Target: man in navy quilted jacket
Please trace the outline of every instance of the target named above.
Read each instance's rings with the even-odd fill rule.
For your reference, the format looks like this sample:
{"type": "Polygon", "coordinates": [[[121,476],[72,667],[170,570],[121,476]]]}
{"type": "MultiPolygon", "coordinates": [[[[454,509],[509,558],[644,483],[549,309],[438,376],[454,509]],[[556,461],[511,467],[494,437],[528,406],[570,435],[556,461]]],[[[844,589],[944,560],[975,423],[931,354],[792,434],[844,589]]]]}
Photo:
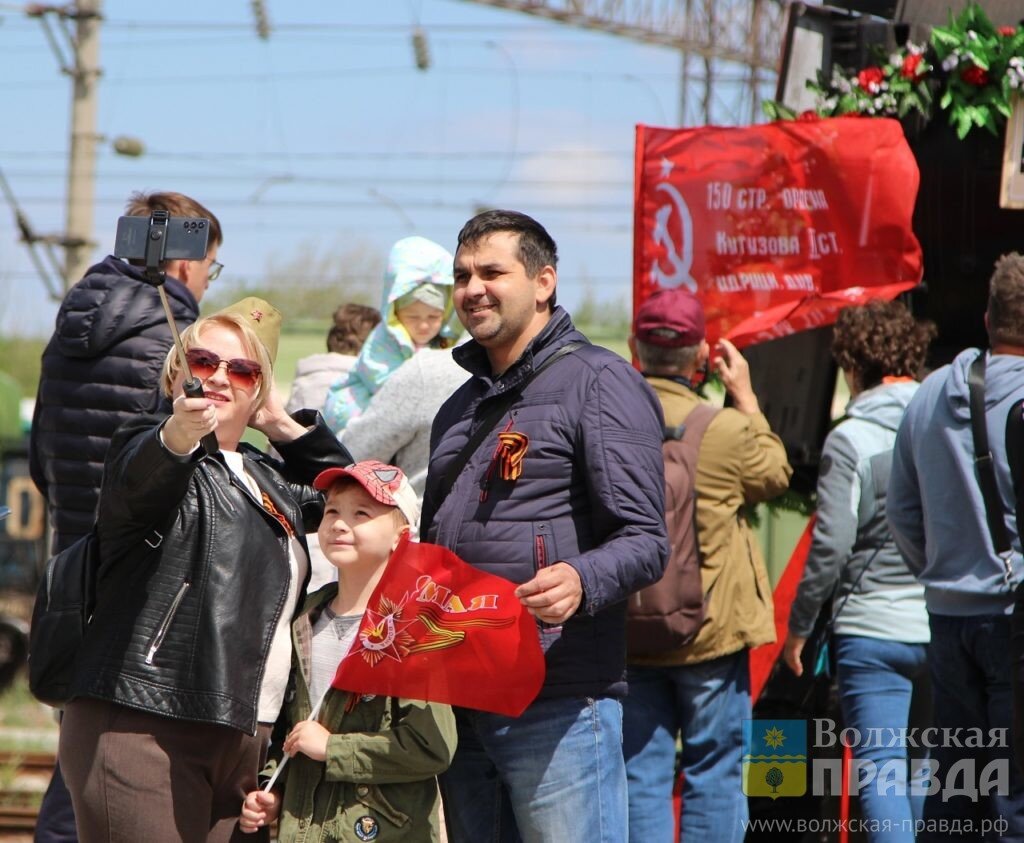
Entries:
{"type": "Polygon", "coordinates": [[[625,693],[625,599],[662,576],[668,551],[663,512],[662,412],[653,391],[624,359],[587,341],[555,301],[557,253],[554,241],[539,223],[522,213],[490,210],[471,219],[460,232],[454,266],[454,306],[473,339],[454,350],[455,360],[473,376],[441,408],[433,424],[421,536],[451,549],[470,564],[520,584],[516,594],[535,619],[546,658],[546,680],[538,697],[518,719],[457,708],[459,745],[451,769],[440,779],[450,842],[489,841],[621,841],[627,838],[625,769],[622,754],[621,696],[625,693]],[[511,391],[517,396],[496,422],[486,423],[492,407],[511,391]],[[481,425],[491,428],[476,447],[465,447],[481,425]]]}
{"type": "MultiPolygon", "coordinates": [[[[104,459],[113,433],[122,422],[135,415],[155,412],[160,402],[159,374],[173,338],[156,288],[146,281],[142,270],[111,255],[95,265],[67,293],[57,314],[56,329],[44,351],[30,437],[30,470],[33,481],[46,500],[52,532],[52,552],[57,553],[88,532],[95,518],[104,459]]],[[[223,235],[218,219],[197,201],[176,192],[132,194],[125,215],[148,217],[157,209],[178,217],[203,217],[210,220],[208,253],[203,261],[169,260],[161,267],[166,273],[165,291],[179,331],[197,319],[199,301],[221,269],[215,258],[223,235]]],[[[77,839],[70,799],[57,768],[44,800],[35,832],[36,843],[66,843],[77,839]]]]}

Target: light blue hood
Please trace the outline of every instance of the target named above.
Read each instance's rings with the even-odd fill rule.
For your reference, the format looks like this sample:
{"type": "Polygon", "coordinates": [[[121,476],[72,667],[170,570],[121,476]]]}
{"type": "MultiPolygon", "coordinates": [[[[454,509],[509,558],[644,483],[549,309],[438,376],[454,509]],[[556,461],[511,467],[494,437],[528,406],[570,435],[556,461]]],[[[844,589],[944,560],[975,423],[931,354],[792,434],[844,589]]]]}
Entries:
{"type": "Polygon", "coordinates": [[[877,386],[863,392],[850,401],[846,408],[846,416],[853,418],[861,418],[883,426],[895,432],[899,427],[907,407],[919,387],[919,383],[911,380],[877,386]]]}
{"type": "MultiPolygon", "coordinates": [[[[1007,412],[1011,403],[1024,394],[1024,357],[1005,354],[989,354],[986,362],[985,397],[986,415],[999,405],[1005,405],[1007,412]]],[[[943,393],[952,417],[964,424],[970,424],[968,374],[970,366],[979,353],[977,349],[968,349],[958,355],[949,366],[943,393]]],[[[1006,418],[1005,412],[999,422],[1000,438],[1005,435],[1004,429],[1006,418]]]]}

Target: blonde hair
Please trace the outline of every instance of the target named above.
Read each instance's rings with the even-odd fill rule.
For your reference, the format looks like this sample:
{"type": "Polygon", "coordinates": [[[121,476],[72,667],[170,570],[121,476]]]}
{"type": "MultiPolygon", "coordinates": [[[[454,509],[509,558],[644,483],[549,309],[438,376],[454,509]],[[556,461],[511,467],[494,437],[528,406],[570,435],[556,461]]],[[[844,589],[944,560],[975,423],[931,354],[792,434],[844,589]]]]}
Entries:
{"type": "MultiPolygon", "coordinates": [[[[266,401],[273,383],[273,365],[266,347],[246,320],[242,316],[231,313],[219,313],[198,320],[182,332],[181,339],[185,351],[202,346],[198,338],[206,327],[217,325],[234,331],[240,336],[247,355],[261,366],[261,373],[253,403],[253,412],[262,408],[266,401]]],[[[175,381],[181,373],[181,366],[176,347],[172,346],[165,359],[161,375],[161,388],[166,396],[172,397],[173,386],[175,381]]]]}

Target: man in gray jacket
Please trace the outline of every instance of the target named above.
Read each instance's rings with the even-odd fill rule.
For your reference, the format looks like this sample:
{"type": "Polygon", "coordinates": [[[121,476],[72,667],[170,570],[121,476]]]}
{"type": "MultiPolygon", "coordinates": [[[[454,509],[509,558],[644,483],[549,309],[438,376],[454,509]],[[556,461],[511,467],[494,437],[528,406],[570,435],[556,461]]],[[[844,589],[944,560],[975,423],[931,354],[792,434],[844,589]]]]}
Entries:
{"type": "Polygon", "coordinates": [[[1011,757],[1010,734],[1012,718],[1010,627],[1013,592],[1022,579],[1022,561],[1005,445],[1005,426],[1010,405],[1024,396],[1024,257],[1015,253],[1000,258],[991,277],[986,322],[991,351],[968,349],[926,378],[909,405],[896,439],[886,512],[896,542],[910,569],[924,586],[931,633],[929,660],[937,731],[932,734],[933,780],[925,806],[925,829],[919,840],[950,841],[958,828],[975,840],[986,823],[1005,823],[1006,831],[992,839],[1024,841],[1024,782],[1011,757]],[[999,503],[1012,551],[1002,555],[996,553],[975,465],[968,382],[969,369],[979,354],[985,354],[985,426],[994,463],[999,503]]]}

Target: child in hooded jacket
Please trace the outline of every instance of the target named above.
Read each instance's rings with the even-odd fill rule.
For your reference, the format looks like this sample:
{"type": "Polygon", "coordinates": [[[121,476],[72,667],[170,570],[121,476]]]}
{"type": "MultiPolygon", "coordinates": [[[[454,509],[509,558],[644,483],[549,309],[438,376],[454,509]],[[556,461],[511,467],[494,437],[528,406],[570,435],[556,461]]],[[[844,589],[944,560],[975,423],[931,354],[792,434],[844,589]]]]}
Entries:
{"type": "Polygon", "coordinates": [[[385,274],[385,290],[381,310],[384,317],[367,339],[352,369],[329,388],[323,411],[327,423],[337,435],[343,431],[348,421],[360,415],[385,380],[405,361],[422,348],[447,348],[453,345],[463,330],[452,303],[453,275],[453,257],[446,249],[425,238],[414,235],[398,241],[391,249],[385,274]]]}

